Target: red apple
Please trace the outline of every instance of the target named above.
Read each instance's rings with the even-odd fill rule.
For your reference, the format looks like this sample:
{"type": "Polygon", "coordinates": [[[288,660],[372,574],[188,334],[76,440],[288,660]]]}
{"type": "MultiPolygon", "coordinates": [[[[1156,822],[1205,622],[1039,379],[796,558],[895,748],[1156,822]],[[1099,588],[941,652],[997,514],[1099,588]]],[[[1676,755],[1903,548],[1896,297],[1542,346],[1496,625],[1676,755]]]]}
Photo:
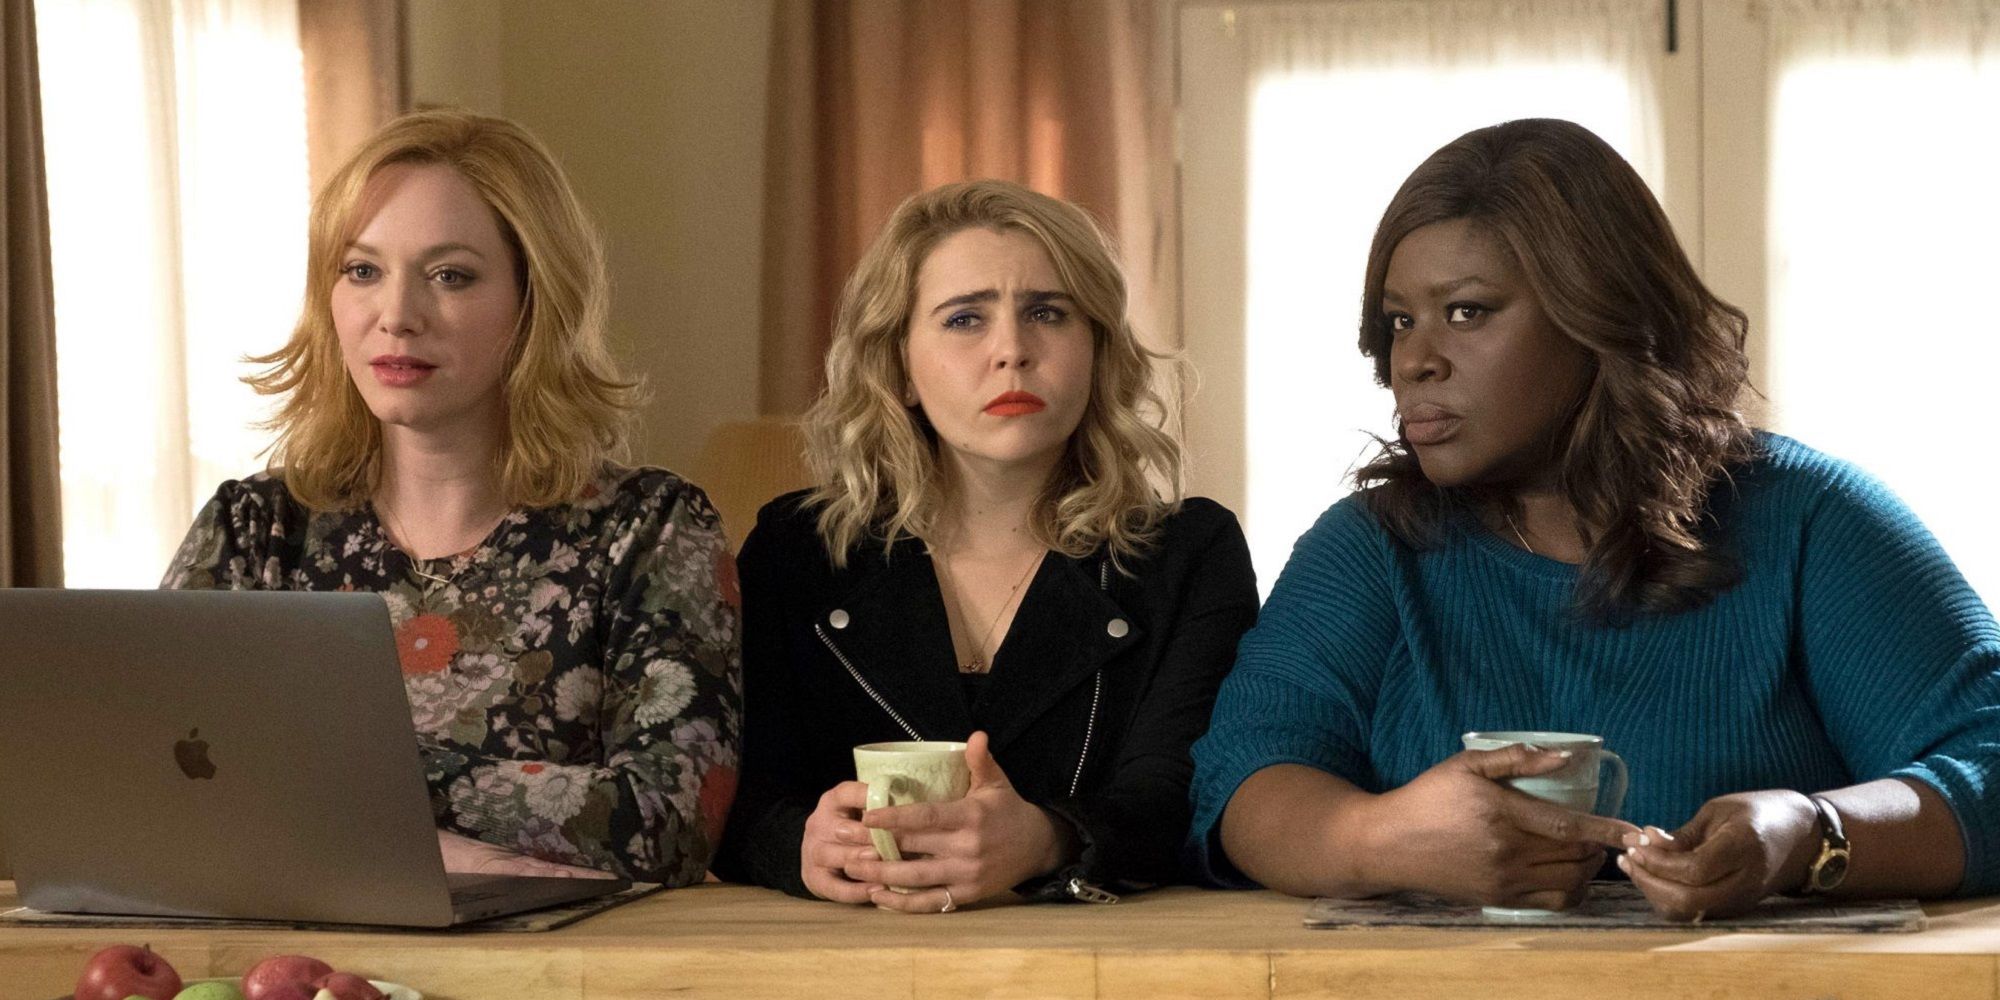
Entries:
{"type": "Polygon", "coordinates": [[[145,948],[128,945],[115,945],[100,950],[88,959],[74,989],[75,1000],[125,1000],[129,997],[144,997],[150,1000],[170,1000],[182,987],[181,977],[165,959],[145,948]]]}
{"type": "Polygon", "coordinates": [[[278,955],[265,958],[251,967],[243,976],[241,988],[246,1000],[311,1000],[316,991],[315,982],[334,971],[330,965],[315,958],[297,955],[278,955]]]}
{"type": "Polygon", "coordinates": [[[333,972],[317,980],[312,984],[333,996],[334,1000],[386,1000],[386,996],[363,977],[345,972],[333,972]]]}

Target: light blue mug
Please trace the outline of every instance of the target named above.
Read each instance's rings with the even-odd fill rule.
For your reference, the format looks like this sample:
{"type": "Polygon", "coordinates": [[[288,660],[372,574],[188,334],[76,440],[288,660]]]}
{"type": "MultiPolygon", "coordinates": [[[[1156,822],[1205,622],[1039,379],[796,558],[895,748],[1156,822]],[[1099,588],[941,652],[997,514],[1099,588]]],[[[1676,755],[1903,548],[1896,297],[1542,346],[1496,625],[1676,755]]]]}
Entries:
{"type": "MultiPolygon", "coordinates": [[[[1616,817],[1621,808],[1628,784],[1627,765],[1618,755],[1604,748],[1602,736],[1554,731],[1489,731],[1465,733],[1461,738],[1465,749],[1488,751],[1524,744],[1539,750],[1570,751],[1573,759],[1561,768],[1542,775],[1506,779],[1505,783],[1525,794],[1581,812],[1616,817]],[[1612,778],[1606,783],[1601,777],[1608,766],[1612,778]]],[[[1557,911],[1528,908],[1486,907],[1482,910],[1489,918],[1514,919],[1548,917],[1557,911]]]]}

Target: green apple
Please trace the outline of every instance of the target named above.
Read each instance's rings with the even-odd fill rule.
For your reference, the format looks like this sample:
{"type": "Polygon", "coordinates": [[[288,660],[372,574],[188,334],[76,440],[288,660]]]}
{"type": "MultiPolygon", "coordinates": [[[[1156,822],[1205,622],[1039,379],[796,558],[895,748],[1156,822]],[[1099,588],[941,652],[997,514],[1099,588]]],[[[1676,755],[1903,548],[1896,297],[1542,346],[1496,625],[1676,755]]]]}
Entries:
{"type": "Polygon", "coordinates": [[[172,1000],[244,1000],[244,994],[231,982],[218,980],[196,983],[188,986],[175,996],[172,1000]]]}

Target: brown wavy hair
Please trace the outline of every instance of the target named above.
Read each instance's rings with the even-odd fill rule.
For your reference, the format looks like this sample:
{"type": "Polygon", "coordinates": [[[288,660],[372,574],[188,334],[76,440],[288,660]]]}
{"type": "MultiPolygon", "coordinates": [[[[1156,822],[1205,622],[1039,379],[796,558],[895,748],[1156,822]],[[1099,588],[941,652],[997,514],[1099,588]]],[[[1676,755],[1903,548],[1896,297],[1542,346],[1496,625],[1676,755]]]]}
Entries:
{"type": "MultiPolygon", "coordinates": [[[[1639,614],[1664,614],[1699,607],[1736,582],[1742,572],[1735,556],[1704,538],[1711,492],[1755,452],[1754,436],[1735,405],[1747,382],[1746,315],[1708,290],[1682,250],[1662,209],[1637,172],[1604,141],[1578,124],[1554,119],[1525,119],[1474,130],[1438,149],[1409,176],[1386,208],[1370,247],[1360,328],[1360,350],[1374,361],[1377,382],[1390,385],[1390,332],[1381,306],[1391,253],[1408,234],[1425,226],[1463,218],[1507,247],[1556,330],[1585,349],[1593,360],[1594,375],[1554,446],[1559,489],[1579,516],[1588,548],[1577,585],[1576,609],[1588,618],[1616,624],[1639,614]]],[[[1511,495],[1477,487],[1443,489],[1426,480],[1406,437],[1400,434],[1354,477],[1374,515],[1405,544],[1427,546],[1451,511],[1512,505],[1511,495]]]]}
{"type": "Polygon", "coordinates": [[[514,257],[523,300],[504,379],[506,434],[499,460],[502,490],[509,503],[537,508],[575,500],[625,447],[640,385],[622,375],[607,347],[608,286],[600,238],[552,154],[526,130],[507,120],[450,108],[408,113],[386,124],[335,172],[316,195],[311,212],[304,307],[288,343],[271,353],[246,359],[267,369],[243,379],[259,393],[283,397],[267,428],[277,431],[269,462],[295,499],[316,510],[358,506],[372,495],[382,476],[382,430],[343,365],[329,300],[347,247],[364,220],[356,217],[369,181],[386,165],[408,163],[448,165],[472,185],[493,212],[514,257]]]}
{"type": "Polygon", "coordinates": [[[901,395],[908,379],[902,359],[921,266],[935,247],[953,233],[976,227],[1027,234],[1046,251],[1065,290],[1092,328],[1092,387],[1085,411],[1060,463],[1038,498],[1031,526],[1049,548],[1076,558],[1105,546],[1116,564],[1148,547],[1183,497],[1183,458],[1178,419],[1183,373],[1179,356],[1153,350],[1140,341],[1127,318],[1128,290],[1112,240],[1087,212],[1075,205],[1006,181],[982,180],[947,185],[909,197],[899,206],[851,275],[840,300],[826,366],[826,389],[803,418],[809,464],[820,484],[809,500],[819,506],[818,531],[835,566],[844,565],[850,548],[876,537],[886,551],[903,535],[925,538],[935,530],[944,505],[937,436],[919,407],[905,404],[901,395]]]}

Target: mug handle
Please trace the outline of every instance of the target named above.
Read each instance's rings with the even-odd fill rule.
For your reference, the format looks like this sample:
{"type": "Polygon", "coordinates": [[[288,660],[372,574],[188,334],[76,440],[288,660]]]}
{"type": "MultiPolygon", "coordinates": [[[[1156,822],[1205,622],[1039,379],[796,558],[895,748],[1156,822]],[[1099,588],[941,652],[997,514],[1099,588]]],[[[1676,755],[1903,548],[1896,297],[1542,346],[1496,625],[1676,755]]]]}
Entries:
{"type": "MultiPolygon", "coordinates": [[[[873,782],[868,784],[867,809],[872,810],[900,804],[899,799],[907,800],[907,779],[900,775],[894,775],[879,783],[873,782]]],[[[903,860],[891,832],[871,827],[869,834],[878,855],[884,861],[897,862],[903,860]]]]}
{"type": "Polygon", "coordinates": [[[1622,808],[1622,804],[1628,787],[1628,772],[1625,762],[1615,753],[1608,750],[1598,750],[1600,768],[1606,764],[1611,765],[1615,773],[1608,794],[1600,790],[1600,802],[1609,797],[1609,808],[1599,812],[1600,815],[1616,818],[1622,808]]]}

